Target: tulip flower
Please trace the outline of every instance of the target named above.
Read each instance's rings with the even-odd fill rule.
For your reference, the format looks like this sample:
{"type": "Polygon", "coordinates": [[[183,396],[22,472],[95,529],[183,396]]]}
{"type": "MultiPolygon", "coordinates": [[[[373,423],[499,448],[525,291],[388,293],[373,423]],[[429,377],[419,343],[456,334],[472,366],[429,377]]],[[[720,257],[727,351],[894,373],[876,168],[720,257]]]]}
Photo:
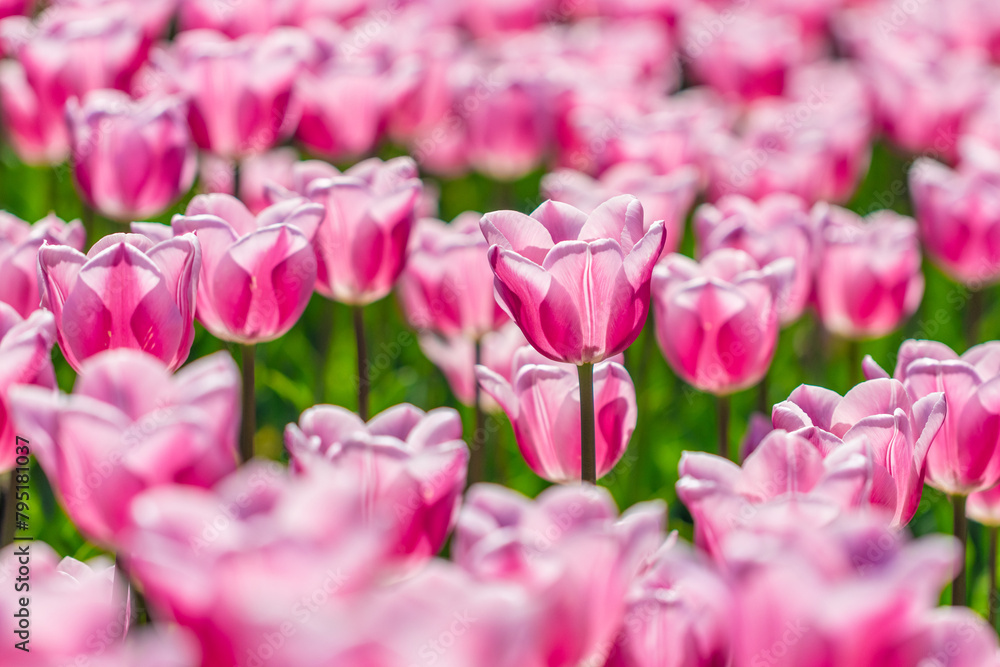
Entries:
{"type": "MultiPolygon", "coordinates": [[[[293,191],[325,206],[326,214],[319,226],[314,243],[318,269],[316,289],[324,296],[352,306],[358,354],[359,413],[363,420],[368,416],[369,375],[364,331],[363,306],[387,296],[403,268],[408,243],[422,186],[413,160],[406,157],[384,161],[373,158],[357,164],[341,174],[331,166],[320,163],[303,163],[293,178],[295,185],[293,191]]],[[[275,191],[275,198],[295,196],[289,191],[275,191]]]]}
{"type": "Polygon", "coordinates": [[[644,217],[644,229],[648,231],[655,221],[663,221],[666,239],[660,258],[677,251],[681,241],[686,216],[697,194],[699,173],[692,165],[683,166],[665,175],[657,175],[650,164],[637,162],[623,162],[611,167],[596,180],[582,173],[570,170],[560,170],[544,176],[542,180],[542,190],[545,197],[572,205],[589,214],[605,201],[620,194],[631,194],[637,197],[643,205],[644,217]]]}
{"type": "Polygon", "coordinates": [[[103,237],[85,255],[72,247],[44,245],[38,252],[38,266],[42,305],[54,314],[60,348],[68,363],[78,371],[86,359],[104,350],[123,348],[142,350],[158,358],[174,371],[186,360],[194,337],[193,321],[202,257],[198,242],[191,234],[155,243],[142,235],[118,233],[103,237]]]}
{"type": "Polygon", "coordinates": [[[3,0],[0,4],[0,18],[6,18],[12,16],[23,15],[28,14],[34,4],[34,0],[3,0]]]}
{"type": "Polygon", "coordinates": [[[813,256],[814,240],[813,225],[804,201],[794,195],[772,194],[756,202],[740,195],[731,195],[724,197],[714,204],[705,204],[698,208],[694,217],[694,229],[700,253],[703,257],[720,248],[734,248],[746,252],[762,267],[787,256],[795,261],[794,276],[786,292],[780,295],[777,302],[781,322],[787,325],[800,317],[810,298],[813,284],[813,256]]]}
{"type": "Polygon", "coordinates": [[[857,385],[843,397],[828,389],[805,385],[798,387],[787,400],[774,406],[772,420],[774,427],[799,435],[810,441],[825,458],[856,437],[866,437],[874,453],[877,469],[870,493],[870,504],[885,508],[892,516],[891,526],[905,526],[913,517],[919,504],[927,467],[928,450],[944,421],[946,409],[944,393],[936,392],[913,401],[900,381],[890,379],[875,379],[857,385]]]}
{"type": "Polygon", "coordinates": [[[289,7],[293,3],[270,0],[239,0],[238,4],[226,3],[221,4],[215,0],[180,0],[178,21],[181,31],[190,31],[203,29],[221,32],[232,38],[237,38],[250,34],[265,34],[280,26],[288,25],[291,18],[289,7]]]}
{"type": "Polygon", "coordinates": [[[41,298],[38,283],[38,250],[44,245],[63,245],[82,251],[85,240],[85,231],[79,219],[66,223],[52,213],[32,225],[7,212],[0,211],[0,272],[5,278],[0,284],[0,301],[9,304],[23,319],[39,308],[41,298]]]}
{"type": "Polygon", "coordinates": [[[913,220],[890,211],[877,211],[865,219],[845,209],[819,204],[813,211],[818,226],[820,258],[816,272],[816,305],[823,324],[828,330],[851,340],[882,337],[894,330],[917,309],[923,295],[924,283],[916,224],[913,220]]]}
{"type": "Polygon", "coordinates": [[[102,14],[107,15],[124,15],[142,28],[146,43],[150,44],[165,35],[178,5],[178,0],[49,0],[49,8],[61,13],[77,12],[82,16],[102,14]]]}
{"type": "Polygon", "coordinates": [[[195,177],[196,155],[187,126],[183,101],[176,97],[133,101],[124,93],[116,91],[97,91],[87,95],[81,104],[71,99],[67,105],[75,180],[83,199],[101,214],[119,221],[147,218],[163,211],[190,189],[195,177]]]}
{"type": "MultiPolygon", "coordinates": [[[[51,359],[51,350],[56,338],[54,319],[50,311],[36,310],[23,320],[8,304],[0,303],[0,377],[0,467],[0,474],[8,472],[15,467],[17,438],[20,434],[14,422],[15,413],[10,409],[9,394],[17,385],[36,385],[47,390],[55,390],[55,377],[51,359]]],[[[10,534],[0,529],[0,535],[10,534]]],[[[8,490],[4,488],[0,493],[6,494],[8,490]]]]}
{"type": "Polygon", "coordinates": [[[164,77],[168,89],[189,99],[188,120],[194,141],[200,148],[226,158],[236,159],[266,151],[291,132],[296,122],[294,109],[290,104],[292,88],[308,56],[308,42],[297,30],[274,30],[265,36],[250,35],[231,41],[221,34],[210,30],[183,31],[168,49],[154,50],[151,58],[157,75],[164,77]],[[228,82],[224,88],[215,84],[219,81],[228,82]]]}
{"type": "Polygon", "coordinates": [[[626,611],[626,594],[643,561],[657,550],[662,542],[666,507],[658,501],[636,504],[620,517],[606,489],[587,486],[556,486],[541,493],[534,501],[503,487],[480,483],[470,489],[461,513],[452,545],[453,560],[480,580],[521,583],[545,607],[536,629],[539,639],[540,664],[553,665],[601,664],[619,629],[626,611]]]}
{"type": "Polygon", "coordinates": [[[236,468],[236,442],[239,408],[239,372],[230,357],[224,351],[192,363],[172,377],[166,364],[151,356],[131,349],[103,352],[84,363],[72,394],[65,397],[39,388],[19,388],[11,397],[18,426],[32,435],[32,448],[71,519],[89,538],[104,544],[120,544],[123,530],[130,526],[129,511],[134,498],[145,489],[176,483],[208,488],[236,468]]]}
{"type": "MultiPolygon", "coordinates": [[[[476,376],[483,389],[498,403],[510,419],[519,448],[530,468],[537,474],[548,481],[563,483],[581,479],[581,459],[579,406],[581,393],[576,372],[571,365],[552,363],[528,345],[515,352],[510,372],[511,380],[484,366],[477,366],[476,376]]],[[[609,473],[623,456],[637,421],[635,387],[626,369],[616,360],[597,363],[594,372],[594,405],[596,420],[596,473],[598,479],[609,473]]]]}
{"type": "Polygon", "coordinates": [[[398,522],[399,535],[393,552],[411,565],[420,563],[435,555],[442,547],[455,521],[466,479],[468,448],[462,440],[462,423],[457,412],[446,407],[426,413],[408,404],[401,404],[376,415],[366,424],[356,414],[340,407],[328,405],[315,406],[302,414],[299,424],[288,424],[285,433],[285,442],[296,466],[307,473],[316,466],[331,466],[350,474],[356,484],[365,489],[365,517],[393,514],[398,522]]]}
{"type": "Polygon", "coordinates": [[[70,153],[69,137],[65,119],[65,103],[72,97],[82,97],[89,91],[107,88],[127,90],[144,57],[144,39],[140,27],[124,17],[56,11],[31,30],[29,38],[15,47],[16,60],[4,62],[0,72],[0,109],[14,147],[21,159],[33,164],[56,164],[62,162],[70,153]]]}

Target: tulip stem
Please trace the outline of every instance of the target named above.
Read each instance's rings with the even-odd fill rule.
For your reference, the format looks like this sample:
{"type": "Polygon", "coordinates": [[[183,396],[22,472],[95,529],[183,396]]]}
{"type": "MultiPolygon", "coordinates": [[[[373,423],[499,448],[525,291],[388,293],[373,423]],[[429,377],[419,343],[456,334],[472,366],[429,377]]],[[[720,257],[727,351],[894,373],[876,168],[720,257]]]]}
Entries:
{"type": "MultiPolygon", "coordinates": [[[[484,417],[481,402],[481,388],[478,380],[474,378],[474,410],[475,414],[474,431],[471,440],[471,448],[469,464],[469,476],[468,481],[469,485],[484,480],[485,447],[486,439],[484,417]]],[[[481,364],[481,342],[478,338],[475,343],[475,367],[481,364]]]]}
{"type": "Polygon", "coordinates": [[[233,163],[232,182],[233,192],[233,196],[239,199],[240,197],[241,173],[241,163],[239,159],[235,159],[233,163]]]}
{"type": "Polygon", "coordinates": [[[717,396],[716,400],[717,404],[718,449],[718,455],[726,459],[730,459],[729,444],[729,426],[731,410],[730,396],[717,396]]]}
{"type": "Polygon", "coordinates": [[[757,409],[766,416],[770,416],[770,405],[768,397],[768,375],[766,372],[758,385],[757,398],[757,409]]]}
{"type": "Polygon", "coordinates": [[[976,289],[971,291],[966,307],[965,318],[965,335],[967,347],[972,347],[978,343],[979,335],[979,329],[984,309],[984,296],[983,289],[976,289]]]}
{"type": "Polygon", "coordinates": [[[586,363],[578,366],[578,370],[580,390],[581,438],[581,473],[583,482],[593,484],[597,481],[596,463],[595,418],[593,382],[593,363],[586,363]]]}
{"type": "Polygon", "coordinates": [[[961,545],[960,569],[953,582],[952,591],[952,606],[966,606],[966,560],[967,530],[966,505],[966,497],[961,495],[955,495],[951,497],[953,508],[953,523],[954,535],[961,545]]]}
{"type": "Polygon", "coordinates": [[[316,400],[320,403],[326,403],[326,396],[327,376],[334,326],[334,302],[324,298],[319,329],[319,345],[318,349],[319,357],[316,387],[316,400]]]}
{"type": "Polygon", "coordinates": [[[989,623],[992,628],[996,629],[997,611],[998,602],[997,595],[997,567],[998,545],[998,534],[1000,530],[997,526],[990,526],[988,529],[988,540],[989,540],[987,565],[988,571],[989,592],[988,597],[988,615],[989,623]]]}
{"type": "Polygon", "coordinates": [[[363,313],[363,306],[356,305],[352,306],[353,320],[357,349],[358,412],[362,420],[367,421],[369,412],[369,401],[370,383],[363,313]]]}
{"type": "Polygon", "coordinates": [[[240,447],[240,457],[243,462],[249,461],[254,455],[254,437],[256,430],[255,368],[255,352],[256,346],[252,344],[241,345],[242,357],[242,425],[240,447]]]}
{"type": "Polygon", "coordinates": [[[860,382],[861,356],[860,343],[856,340],[847,340],[848,367],[848,375],[849,389],[854,387],[860,382]]]}
{"type": "Polygon", "coordinates": [[[0,477],[2,484],[0,488],[0,549],[13,543],[13,539],[15,535],[16,509],[16,476],[14,470],[0,477]]]}

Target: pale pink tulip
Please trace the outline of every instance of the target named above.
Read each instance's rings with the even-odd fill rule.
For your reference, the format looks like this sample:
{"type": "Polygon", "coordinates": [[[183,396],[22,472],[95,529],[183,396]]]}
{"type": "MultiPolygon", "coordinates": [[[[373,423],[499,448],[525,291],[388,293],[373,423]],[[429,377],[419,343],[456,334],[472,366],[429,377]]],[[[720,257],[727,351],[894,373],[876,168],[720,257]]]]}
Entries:
{"type": "Polygon", "coordinates": [[[966,511],[968,518],[987,526],[994,527],[1000,526],[1000,485],[988,489],[972,493],[967,497],[966,511]]]}
{"type": "Polygon", "coordinates": [[[160,359],[174,370],[186,360],[194,337],[193,321],[202,257],[198,242],[192,234],[156,243],[140,234],[119,234],[106,236],[91,247],[87,255],[69,246],[44,245],[38,252],[39,281],[43,306],[54,313],[60,347],[69,364],[79,371],[84,360],[101,351],[122,348],[142,350],[160,359]]]}
{"type": "Polygon", "coordinates": [[[781,307],[780,298],[787,293],[795,272],[795,261],[789,258],[782,258],[760,268],[751,256],[740,250],[723,248],[707,255],[700,264],[678,254],[668,256],[654,271],[652,289],[657,337],[661,350],[673,369],[685,380],[700,390],[720,395],[726,395],[754,385],[767,373],[776,347],[781,307]]]}
{"type": "Polygon", "coordinates": [[[549,359],[577,364],[597,362],[624,351],[637,337],[647,318],[651,275],[665,239],[663,222],[655,222],[647,232],[643,228],[643,209],[637,198],[621,195],[604,203],[588,215],[568,204],[546,201],[529,216],[511,210],[485,214],[480,225],[490,245],[489,260],[494,272],[497,299],[533,346],[549,359]]]}
{"type": "Polygon", "coordinates": [[[49,7],[57,13],[78,12],[81,16],[92,15],[124,15],[142,28],[147,43],[151,43],[165,34],[177,8],[178,0],[50,0],[49,7]]]}
{"type": "Polygon", "coordinates": [[[64,245],[82,251],[85,240],[85,231],[79,220],[66,223],[52,213],[32,225],[6,212],[0,211],[0,272],[5,278],[0,284],[0,301],[11,305],[22,317],[26,317],[39,308],[41,298],[38,283],[38,266],[37,257],[39,248],[44,245],[64,245]]]}
{"type": "MultiPolygon", "coordinates": [[[[496,401],[507,415],[512,425],[518,446],[528,465],[536,474],[551,482],[564,483],[581,479],[580,404],[580,388],[576,370],[572,365],[552,363],[528,345],[515,352],[510,372],[510,379],[484,366],[477,366],[476,377],[484,391],[496,401]]],[[[638,414],[634,385],[627,371],[616,359],[595,365],[593,381],[596,440],[596,473],[599,478],[609,473],[623,456],[635,426],[638,414]]]]}

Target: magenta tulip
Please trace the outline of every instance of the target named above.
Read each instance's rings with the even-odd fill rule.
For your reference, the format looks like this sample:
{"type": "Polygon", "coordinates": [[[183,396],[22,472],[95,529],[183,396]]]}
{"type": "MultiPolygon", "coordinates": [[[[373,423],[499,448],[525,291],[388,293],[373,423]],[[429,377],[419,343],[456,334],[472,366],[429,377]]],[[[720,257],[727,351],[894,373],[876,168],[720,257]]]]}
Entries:
{"type": "Polygon", "coordinates": [[[34,4],[34,0],[2,0],[0,3],[0,18],[6,18],[12,16],[24,15],[29,13],[34,4]]]}
{"type": "Polygon", "coordinates": [[[885,508],[892,516],[892,526],[906,525],[913,517],[920,501],[927,465],[928,449],[945,420],[946,405],[944,393],[932,393],[913,402],[900,381],[889,379],[876,379],[859,384],[843,397],[830,390],[806,385],[799,386],[786,400],[774,406],[772,416],[773,426],[808,439],[824,457],[830,456],[855,437],[866,437],[875,455],[876,472],[870,492],[871,505],[885,508]]]}
{"type": "Polygon", "coordinates": [[[195,177],[196,155],[187,126],[185,114],[186,106],[178,97],[133,101],[124,93],[116,91],[97,91],[87,95],[80,105],[74,98],[67,104],[75,180],[84,200],[100,213],[115,220],[124,221],[146,218],[163,211],[190,189],[195,177]]]}
{"type": "Polygon", "coordinates": [[[79,370],[84,360],[101,351],[122,348],[142,350],[158,358],[174,370],[186,360],[194,337],[193,321],[199,272],[202,267],[202,254],[194,235],[186,235],[156,243],[140,234],[118,234],[106,236],[91,247],[87,255],[67,246],[43,246],[38,253],[39,280],[43,307],[53,311],[62,353],[73,368],[79,370]]]}
{"type": "Polygon", "coordinates": [[[434,219],[424,219],[418,222],[411,235],[411,245],[405,268],[399,279],[399,296],[409,323],[419,330],[430,330],[445,336],[463,335],[472,340],[478,340],[487,333],[499,329],[509,318],[494,298],[493,273],[487,260],[488,245],[479,228],[480,213],[468,212],[459,216],[450,225],[434,219]]]}
{"type": "Polygon", "coordinates": [[[317,466],[331,466],[341,471],[364,491],[364,516],[394,515],[399,526],[393,552],[410,564],[418,564],[436,554],[442,547],[455,521],[465,485],[469,451],[462,439],[462,424],[458,413],[446,407],[426,413],[408,404],[401,404],[376,415],[366,424],[354,413],[336,406],[320,405],[303,412],[299,424],[288,424],[285,433],[286,445],[297,467],[307,474],[317,466]]]}
{"type": "Polygon", "coordinates": [[[121,349],[100,354],[84,363],[72,394],[63,396],[38,388],[22,388],[11,394],[18,427],[33,434],[32,448],[73,523],[91,539],[104,544],[118,544],[123,530],[130,525],[129,513],[132,500],[146,488],[176,484],[209,487],[236,468],[236,438],[239,419],[239,372],[227,353],[219,353],[190,364],[171,378],[170,369],[155,357],[133,350],[121,349]]]}
{"type": "MultiPolygon", "coordinates": [[[[476,365],[475,342],[464,336],[459,335],[443,337],[433,333],[422,333],[419,338],[419,346],[426,357],[440,369],[445,376],[456,398],[465,405],[474,406],[476,390],[476,365]]],[[[480,340],[480,364],[498,375],[508,382],[512,382],[511,372],[514,355],[527,342],[517,325],[509,321],[496,331],[485,334],[480,340]]],[[[483,410],[494,412],[501,409],[489,395],[484,395],[480,397],[483,410]]]]}
{"type": "MultiPolygon", "coordinates": [[[[570,365],[553,363],[526,345],[515,354],[510,372],[510,380],[484,366],[477,367],[476,376],[483,389],[499,404],[511,421],[518,446],[528,465],[535,473],[549,481],[563,483],[581,479],[580,388],[576,370],[570,365]]],[[[623,456],[636,424],[638,412],[634,385],[626,369],[616,361],[606,361],[595,366],[593,378],[596,425],[596,471],[598,479],[609,473],[623,456]]]]}
{"type": "Polygon", "coordinates": [[[925,157],[915,161],[909,172],[910,188],[924,246],[937,263],[954,279],[977,289],[1000,279],[1000,167],[987,171],[963,165],[957,171],[925,157]]]}
{"type": "Polygon", "coordinates": [[[663,221],[665,237],[661,258],[677,250],[681,241],[685,219],[697,195],[699,174],[693,166],[683,166],[665,175],[657,175],[650,164],[637,162],[626,162],[610,167],[597,180],[577,171],[562,170],[546,175],[542,180],[542,190],[545,197],[570,204],[589,214],[601,204],[616,195],[629,194],[636,196],[643,205],[644,217],[644,228],[647,232],[656,221],[663,221]]]}
{"type": "Polygon", "coordinates": [[[924,283],[916,224],[913,220],[890,211],[879,211],[864,219],[846,209],[819,204],[814,210],[818,225],[820,258],[816,273],[816,305],[823,324],[829,331],[850,339],[878,338],[894,330],[917,309],[923,295],[924,283]]]}
{"type": "Polygon", "coordinates": [[[604,203],[588,215],[570,205],[546,201],[529,216],[511,210],[485,214],[480,224],[490,246],[488,257],[494,272],[498,300],[535,348],[549,359],[580,365],[594,363],[623,352],[634,341],[645,322],[649,304],[649,289],[652,272],[665,240],[663,221],[656,222],[644,233],[642,205],[632,196],[618,196],[604,203]]]}
{"type": "Polygon", "coordinates": [[[127,90],[145,55],[143,34],[140,27],[124,17],[63,11],[56,11],[31,30],[28,40],[15,46],[16,61],[5,62],[0,70],[1,108],[4,122],[16,151],[23,160],[30,163],[55,164],[63,161],[70,153],[69,137],[64,114],[66,102],[73,97],[83,97],[87,92],[105,88],[127,90]]]}
{"type": "Polygon", "coordinates": [[[547,489],[534,502],[511,490],[482,483],[471,488],[459,519],[451,551],[455,562],[481,580],[515,582],[527,587],[544,610],[536,628],[540,665],[601,664],[622,623],[626,609],[626,593],[643,560],[653,554],[663,541],[665,506],[659,502],[639,503],[619,517],[608,491],[597,487],[563,486],[547,489]]]}
{"type": "MultiPolygon", "coordinates": [[[[203,258],[197,293],[197,312],[199,321],[217,338],[247,344],[273,340],[285,334],[298,320],[309,301],[316,280],[316,261],[310,243],[323,216],[323,207],[300,198],[289,199],[268,208],[255,217],[240,201],[228,194],[197,195],[190,203],[185,214],[174,216],[171,225],[174,235],[194,234],[201,244],[203,258]]],[[[147,232],[148,226],[136,226],[137,230],[147,232]]]]}
{"type": "MultiPolygon", "coordinates": [[[[907,340],[900,348],[893,377],[901,382],[914,402],[932,394],[944,393],[947,411],[944,423],[932,441],[927,454],[927,484],[950,495],[966,496],[973,492],[986,490],[1000,482],[1000,343],[993,342],[973,347],[960,357],[946,345],[933,341],[907,340]]],[[[863,364],[868,378],[889,378],[888,374],[868,356],[863,364]]]]}
{"type": "MultiPolygon", "coordinates": [[[[402,269],[421,186],[415,163],[409,158],[397,158],[384,162],[375,158],[359,163],[341,174],[331,166],[321,167],[314,163],[303,163],[294,180],[294,191],[325,206],[326,214],[319,226],[314,244],[319,265],[316,289],[326,297],[352,305],[365,305],[387,296],[402,269]]],[[[277,196],[292,196],[289,192],[277,196]]]]}
{"type": "Polygon", "coordinates": [[[0,474],[14,469],[17,456],[17,436],[23,434],[16,429],[15,416],[9,401],[10,392],[20,385],[36,385],[50,391],[56,389],[55,377],[51,359],[51,350],[56,338],[54,319],[50,312],[39,309],[23,320],[8,304],[0,303],[0,438],[0,474]]]}
{"type": "Polygon", "coordinates": [[[208,30],[183,31],[169,48],[154,51],[152,58],[155,68],[153,76],[163,76],[167,89],[181,94],[189,100],[188,119],[194,141],[200,148],[224,157],[235,159],[266,151],[291,132],[297,120],[291,102],[292,87],[308,55],[308,42],[298,30],[275,30],[264,36],[250,35],[231,41],[221,34],[208,30]]]}
{"type": "Polygon", "coordinates": [[[763,378],[770,365],[777,342],[781,296],[787,293],[795,271],[795,262],[789,258],[782,258],[760,268],[751,256],[740,250],[724,248],[708,254],[700,264],[680,255],[670,255],[655,269],[653,277],[653,295],[657,339],[667,361],[682,378],[700,390],[723,396],[752,386],[763,378]]]}
{"type": "Polygon", "coordinates": [[[38,283],[38,251],[44,245],[63,245],[82,251],[85,240],[85,231],[79,220],[66,223],[52,213],[32,225],[6,212],[0,211],[0,272],[5,278],[0,284],[0,301],[9,304],[24,318],[39,308],[41,298],[38,283]]]}

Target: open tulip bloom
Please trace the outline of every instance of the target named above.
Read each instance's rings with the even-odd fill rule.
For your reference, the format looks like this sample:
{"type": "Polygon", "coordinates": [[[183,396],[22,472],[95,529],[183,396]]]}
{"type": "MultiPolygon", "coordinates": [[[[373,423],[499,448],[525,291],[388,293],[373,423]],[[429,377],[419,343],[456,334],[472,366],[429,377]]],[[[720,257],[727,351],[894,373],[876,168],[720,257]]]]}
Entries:
{"type": "Polygon", "coordinates": [[[655,222],[644,232],[643,207],[635,197],[622,195],[605,202],[588,215],[569,205],[551,201],[544,202],[530,216],[514,211],[498,211],[484,215],[480,225],[490,245],[488,259],[494,272],[497,301],[518,325],[531,345],[543,355],[555,361],[578,365],[581,397],[582,471],[584,481],[596,482],[593,380],[594,364],[624,351],[638,336],[648,315],[651,273],[665,241],[663,221],[655,222]]]}

